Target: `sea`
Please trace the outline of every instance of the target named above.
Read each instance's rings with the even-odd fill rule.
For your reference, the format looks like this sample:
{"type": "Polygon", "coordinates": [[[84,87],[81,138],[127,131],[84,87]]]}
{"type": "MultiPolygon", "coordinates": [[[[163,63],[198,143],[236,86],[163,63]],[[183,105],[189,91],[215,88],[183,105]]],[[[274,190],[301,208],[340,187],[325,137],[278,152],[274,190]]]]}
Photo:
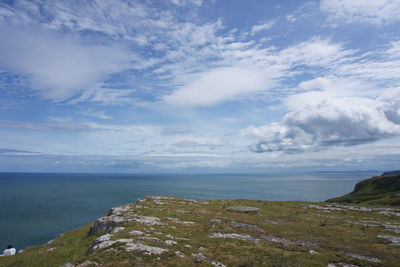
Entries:
{"type": "Polygon", "coordinates": [[[43,173],[0,173],[0,251],[11,243],[17,250],[30,246],[45,243],[62,233],[94,221],[98,218],[104,216],[111,207],[134,202],[139,198],[149,195],[158,195],[197,199],[252,199],[276,201],[323,201],[329,198],[340,196],[353,190],[355,184],[361,180],[377,175],[379,173],[368,172],[334,173],[324,172],[322,173],[286,173],[264,174],[99,174],[43,173]]]}

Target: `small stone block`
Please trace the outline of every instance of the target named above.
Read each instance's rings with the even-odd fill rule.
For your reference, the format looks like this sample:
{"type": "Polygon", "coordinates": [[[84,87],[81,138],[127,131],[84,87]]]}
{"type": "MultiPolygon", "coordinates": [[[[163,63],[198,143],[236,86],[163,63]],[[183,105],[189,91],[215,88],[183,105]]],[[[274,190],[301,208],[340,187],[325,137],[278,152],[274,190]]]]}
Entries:
{"type": "Polygon", "coordinates": [[[229,207],[226,209],[238,212],[246,213],[251,214],[258,214],[259,212],[259,208],[246,206],[231,206],[233,207],[229,207]]]}

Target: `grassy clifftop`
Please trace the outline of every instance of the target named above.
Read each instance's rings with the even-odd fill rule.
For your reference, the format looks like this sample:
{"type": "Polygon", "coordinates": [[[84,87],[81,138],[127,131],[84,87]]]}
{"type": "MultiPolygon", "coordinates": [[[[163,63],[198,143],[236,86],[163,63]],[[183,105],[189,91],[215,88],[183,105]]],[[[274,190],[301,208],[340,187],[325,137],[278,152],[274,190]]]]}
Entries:
{"type": "Polygon", "coordinates": [[[47,244],[26,248],[22,253],[12,256],[0,257],[0,266],[60,266],[71,267],[96,266],[280,266],[400,266],[400,209],[337,204],[302,202],[285,202],[246,200],[214,200],[202,201],[165,197],[147,197],[135,203],[114,208],[104,217],[100,218],[94,223],[66,233],[47,244]],[[258,214],[241,212],[251,210],[247,208],[232,209],[237,206],[258,208],[258,214]]]}
{"type": "Polygon", "coordinates": [[[364,180],[356,184],[353,192],[340,197],[334,198],[327,200],[327,202],[348,203],[361,203],[368,204],[389,205],[400,206],[400,174],[396,174],[392,175],[393,171],[392,173],[385,173],[381,176],[372,177],[372,178],[364,180]]]}

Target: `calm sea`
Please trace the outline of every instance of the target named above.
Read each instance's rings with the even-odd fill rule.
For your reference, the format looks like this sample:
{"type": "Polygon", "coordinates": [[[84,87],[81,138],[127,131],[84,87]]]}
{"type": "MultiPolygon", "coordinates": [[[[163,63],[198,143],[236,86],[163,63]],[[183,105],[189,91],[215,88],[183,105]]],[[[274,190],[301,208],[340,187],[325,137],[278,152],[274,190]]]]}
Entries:
{"type": "Polygon", "coordinates": [[[284,200],[321,201],[350,192],[358,181],[376,175],[376,173],[343,173],[271,174],[256,175],[250,174],[233,175],[229,174],[207,175],[164,175],[112,174],[58,174],[20,173],[0,173],[0,249],[12,244],[18,249],[33,245],[44,243],[64,232],[91,222],[97,218],[105,215],[111,207],[123,204],[135,202],[138,198],[148,195],[162,195],[198,199],[229,199],[236,198],[270,200],[284,200]]]}

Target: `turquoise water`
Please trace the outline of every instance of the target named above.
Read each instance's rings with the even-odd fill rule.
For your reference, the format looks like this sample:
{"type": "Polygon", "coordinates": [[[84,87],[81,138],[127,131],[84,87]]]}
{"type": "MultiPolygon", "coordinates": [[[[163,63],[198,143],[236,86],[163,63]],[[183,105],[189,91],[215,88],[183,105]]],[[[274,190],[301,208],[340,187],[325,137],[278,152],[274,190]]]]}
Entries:
{"type": "Polygon", "coordinates": [[[63,232],[83,225],[93,221],[97,218],[105,215],[111,207],[136,201],[136,199],[148,195],[164,195],[197,199],[228,199],[237,198],[271,200],[321,201],[350,192],[358,181],[375,175],[375,173],[343,173],[269,174],[258,175],[248,174],[234,175],[228,174],[220,175],[154,175],[122,174],[49,174],[27,173],[0,173],[0,248],[5,248],[8,244],[12,244],[18,249],[46,242],[63,232]]]}

